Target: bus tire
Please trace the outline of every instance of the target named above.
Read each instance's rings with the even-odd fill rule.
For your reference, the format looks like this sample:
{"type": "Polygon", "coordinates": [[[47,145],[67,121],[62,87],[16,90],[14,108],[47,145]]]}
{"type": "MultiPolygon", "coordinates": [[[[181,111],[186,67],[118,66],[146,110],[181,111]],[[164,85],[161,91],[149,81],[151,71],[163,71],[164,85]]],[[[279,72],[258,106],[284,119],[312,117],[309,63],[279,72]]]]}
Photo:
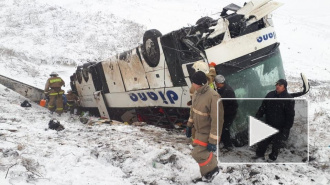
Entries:
{"type": "Polygon", "coordinates": [[[160,56],[160,51],[157,39],[158,37],[162,36],[161,32],[155,29],[153,29],[145,32],[143,38],[143,44],[141,48],[143,57],[147,64],[151,67],[155,67],[159,64],[160,56]]]}
{"type": "Polygon", "coordinates": [[[196,25],[201,24],[206,24],[204,23],[208,24],[214,20],[210,17],[206,16],[207,17],[203,17],[199,19],[196,21],[196,25]]]}

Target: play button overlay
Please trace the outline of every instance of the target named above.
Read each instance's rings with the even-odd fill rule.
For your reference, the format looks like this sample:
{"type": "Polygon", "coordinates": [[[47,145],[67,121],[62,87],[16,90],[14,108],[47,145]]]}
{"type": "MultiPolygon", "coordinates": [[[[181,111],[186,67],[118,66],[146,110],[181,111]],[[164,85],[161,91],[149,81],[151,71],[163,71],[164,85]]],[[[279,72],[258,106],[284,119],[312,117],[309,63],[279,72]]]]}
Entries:
{"type": "Polygon", "coordinates": [[[280,131],[268,125],[257,119],[252,116],[249,116],[249,146],[252,146],[257,143],[279,132],[280,131]]]}
{"type": "MultiPolygon", "coordinates": [[[[222,133],[219,133],[218,137],[221,137],[219,146],[217,152],[217,156],[219,163],[241,164],[243,163],[247,164],[270,163],[267,161],[272,151],[274,142],[270,140],[266,143],[270,142],[268,145],[263,158],[255,159],[257,149],[259,144],[279,134],[279,135],[282,140],[281,147],[275,163],[287,163],[304,164],[308,163],[309,156],[308,131],[308,101],[303,98],[287,98],[283,99],[275,98],[272,99],[268,98],[221,98],[218,102],[218,115],[223,114],[223,105],[229,105],[233,103],[233,100],[236,100],[238,105],[237,113],[229,128],[222,127],[222,133]],[[294,101],[294,118],[292,126],[286,138],[282,138],[281,127],[277,128],[270,126],[265,120],[267,115],[265,111],[262,118],[255,119],[254,115],[259,111],[260,107],[265,100],[271,103],[285,103],[285,101],[294,101]],[[228,140],[228,136],[229,134],[232,147],[225,146],[225,144],[228,140]]],[[[218,121],[224,120],[225,114],[223,118],[218,117],[218,121]]],[[[272,114],[274,111],[270,111],[272,114]]]]}

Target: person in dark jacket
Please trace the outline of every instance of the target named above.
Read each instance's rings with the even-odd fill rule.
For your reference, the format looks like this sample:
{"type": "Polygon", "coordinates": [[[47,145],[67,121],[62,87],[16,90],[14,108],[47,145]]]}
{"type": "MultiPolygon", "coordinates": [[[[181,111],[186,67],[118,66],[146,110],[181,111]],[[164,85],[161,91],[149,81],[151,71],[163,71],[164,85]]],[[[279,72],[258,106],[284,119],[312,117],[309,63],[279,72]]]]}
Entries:
{"type": "MultiPolygon", "coordinates": [[[[237,112],[238,105],[236,100],[225,100],[223,101],[224,113],[224,123],[222,133],[221,141],[223,142],[225,150],[226,149],[231,150],[233,146],[231,141],[230,132],[230,127],[234,120],[237,112]]],[[[215,77],[215,81],[217,92],[220,94],[221,98],[236,98],[234,91],[225,81],[225,79],[222,75],[218,75],[215,77]]]]}
{"type": "Polygon", "coordinates": [[[276,161],[279,151],[283,146],[283,142],[288,139],[289,133],[294,121],[295,112],[294,107],[295,103],[294,100],[283,100],[282,98],[292,98],[292,97],[287,91],[287,80],[281,79],[276,82],[276,90],[268,93],[263,101],[256,114],[256,118],[259,119],[265,115],[266,119],[266,123],[270,126],[279,130],[277,134],[263,140],[257,144],[256,156],[252,159],[264,158],[265,153],[269,144],[273,141],[272,147],[272,151],[269,155],[269,161],[276,161]],[[266,100],[269,98],[281,98],[280,100],[266,100]]]}

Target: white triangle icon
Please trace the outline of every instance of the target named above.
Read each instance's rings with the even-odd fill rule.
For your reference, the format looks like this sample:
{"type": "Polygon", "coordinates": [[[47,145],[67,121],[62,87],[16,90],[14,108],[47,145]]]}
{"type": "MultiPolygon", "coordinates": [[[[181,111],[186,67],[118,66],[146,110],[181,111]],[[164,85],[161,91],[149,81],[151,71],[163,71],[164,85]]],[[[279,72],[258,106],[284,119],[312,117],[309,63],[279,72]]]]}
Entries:
{"type": "Polygon", "coordinates": [[[249,146],[251,146],[259,142],[264,139],[269,137],[279,132],[278,130],[266,124],[251,116],[249,116],[249,146]]]}

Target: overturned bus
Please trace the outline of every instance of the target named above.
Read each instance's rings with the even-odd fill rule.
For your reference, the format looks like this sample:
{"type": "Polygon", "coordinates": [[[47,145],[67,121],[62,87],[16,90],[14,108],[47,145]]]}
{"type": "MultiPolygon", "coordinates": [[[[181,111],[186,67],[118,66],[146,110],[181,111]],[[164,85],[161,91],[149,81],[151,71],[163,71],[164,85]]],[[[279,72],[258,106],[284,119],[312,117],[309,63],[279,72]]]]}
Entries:
{"type": "MultiPolygon", "coordinates": [[[[195,71],[192,67],[195,62],[202,61],[206,63],[215,62],[216,73],[225,76],[227,82],[234,89],[237,98],[263,98],[269,91],[274,90],[274,85],[277,80],[285,77],[279,46],[270,13],[282,4],[269,0],[254,0],[241,7],[231,4],[223,8],[219,19],[215,20],[209,17],[204,17],[198,20],[194,26],[184,28],[162,35],[158,30],[149,30],[145,32],[142,44],[137,47],[100,62],[90,62],[78,67],[76,71],[71,77],[71,87],[81,99],[81,106],[86,110],[97,112],[101,116],[117,120],[124,120],[128,112],[132,115],[129,119],[135,118],[141,121],[159,125],[172,127],[186,122],[189,117],[189,107],[187,103],[190,99],[189,89],[191,85],[190,78],[195,71]]],[[[242,119],[236,119],[231,131],[237,134],[247,130],[247,122],[242,119]]],[[[256,112],[259,105],[249,105],[238,101],[241,115],[250,112],[256,112]]],[[[304,79],[304,91],[291,95],[300,96],[308,91],[308,82],[304,79]]]]}

